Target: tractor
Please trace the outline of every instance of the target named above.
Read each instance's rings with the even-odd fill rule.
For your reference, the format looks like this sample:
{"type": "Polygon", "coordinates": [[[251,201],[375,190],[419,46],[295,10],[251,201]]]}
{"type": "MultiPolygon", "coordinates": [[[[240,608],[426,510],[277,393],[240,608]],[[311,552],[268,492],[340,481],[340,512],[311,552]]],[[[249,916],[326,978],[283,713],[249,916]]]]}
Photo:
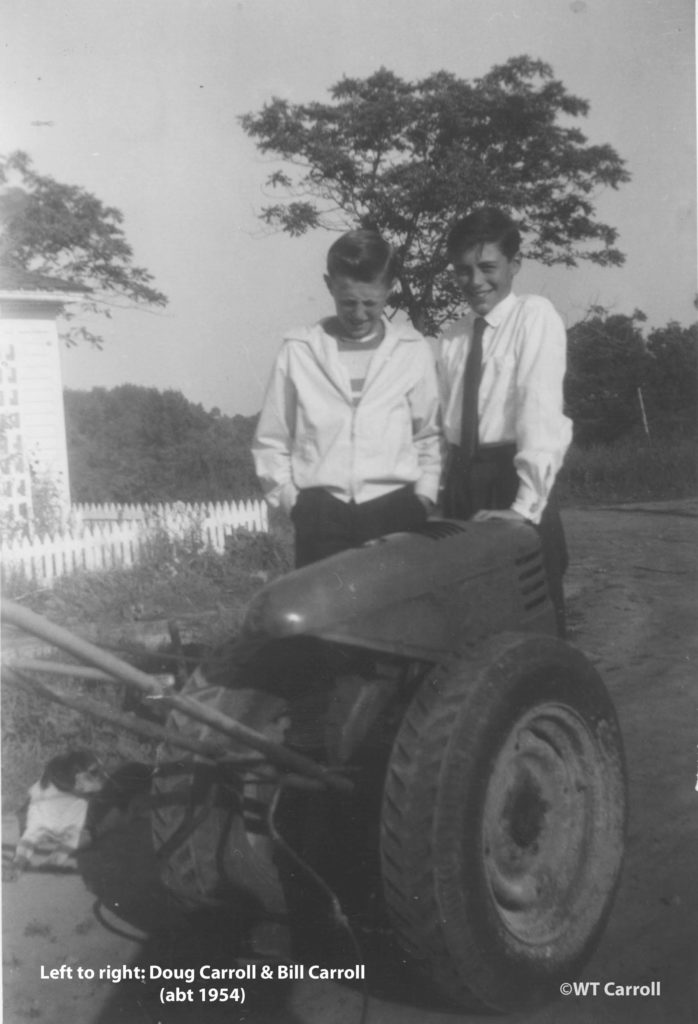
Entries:
{"type": "MultiPolygon", "coordinates": [[[[621,869],[626,817],[626,778],[621,736],[614,708],[601,678],[584,654],[557,636],[537,531],[525,522],[432,520],[415,532],[393,534],[289,573],[264,586],[253,599],[239,636],[207,654],[186,682],[183,694],[239,722],[298,760],[300,771],[232,739],[226,759],[214,763],[164,742],[159,749],[152,828],[165,883],[186,907],[229,906],[280,921],[302,909],[289,893],[289,855],[321,858],[332,841],[344,848],[356,839],[361,852],[350,861],[369,883],[362,856],[374,859],[382,906],[397,945],[444,999],[455,1006],[514,1011],[538,1005],[558,994],[560,982],[576,976],[596,946],[610,912],[621,869]]],[[[167,719],[170,734],[207,742],[215,732],[174,708],[167,719]]]]}

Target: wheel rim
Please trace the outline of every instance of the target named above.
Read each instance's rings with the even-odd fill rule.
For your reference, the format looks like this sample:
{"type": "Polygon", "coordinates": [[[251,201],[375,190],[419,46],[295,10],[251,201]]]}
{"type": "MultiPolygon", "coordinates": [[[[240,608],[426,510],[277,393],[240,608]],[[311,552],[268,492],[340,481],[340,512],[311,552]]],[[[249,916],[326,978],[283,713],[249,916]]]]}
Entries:
{"type": "Polygon", "coordinates": [[[489,892],[495,911],[513,937],[528,946],[550,944],[568,924],[576,906],[593,901],[594,846],[602,840],[605,801],[603,779],[598,767],[599,748],[587,724],[572,708],[554,703],[544,703],[531,708],[520,718],[499,750],[486,792],[483,816],[483,857],[489,892]]]}

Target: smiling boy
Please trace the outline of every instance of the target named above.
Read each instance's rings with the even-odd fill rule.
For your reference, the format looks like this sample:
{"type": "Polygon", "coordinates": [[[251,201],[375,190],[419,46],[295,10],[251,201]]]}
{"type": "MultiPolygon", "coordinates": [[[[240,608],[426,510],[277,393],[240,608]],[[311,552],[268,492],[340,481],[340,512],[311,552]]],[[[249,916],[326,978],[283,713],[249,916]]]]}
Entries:
{"type": "Polygon", "coordinates": [[[336,312],[314,326],[289,332],[274,363],[253,445],[255,465],[269,504],[289,510],[295,530],[296,563],[298,567],[387,533],[420,527],[437,496],[441,465],[438,388],[432,352],[424,338],[410,326],[393,324],[382,315],[395,281],[395,257],[389,244],[374,231],[360,230],[345,233],[329,248],[325,280],[336,312]]]}
{"type": "Polygon", "coordinates": [[[571,421],[563,414],[563,382],[566,366],[566,331],[559,315],[547,299],[533,295],[517,296],[511,289],[521,266],[520,235],[516,222],[496,208],[482,207],[452,226],[447,242],[449,259],[470,312],[449,328],[439,340],[438,364],[446,439],[449,449],[444,491],[444,514],[455,518],[502,519],[531,522],[539,531],[560,635],[564,635],[564,608],[561,579],[568,562],[565,541],[553,487],[571,439],[571,421]]]}

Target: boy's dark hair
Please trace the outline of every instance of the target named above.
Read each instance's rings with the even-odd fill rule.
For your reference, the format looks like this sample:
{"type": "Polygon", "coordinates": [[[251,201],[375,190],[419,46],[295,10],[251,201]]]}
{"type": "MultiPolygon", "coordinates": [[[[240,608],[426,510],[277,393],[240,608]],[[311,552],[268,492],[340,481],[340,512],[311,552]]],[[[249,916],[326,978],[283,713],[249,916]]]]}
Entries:
{"type": "Polygon", "coordinates": [[[381,278],[389,283],[396,276],[397,268],[396,256],[389,243],[373,230],[359,229],[347,232],[337,239],[330,248],[327,255],[327,272],[329,276],[344,275],[366,283],[381,278]]]}
{"type": "Polygon", "coordinates": [[[477,209],[454,224],[450,230],[447,240],[447,251],[450,262],[464,251],[483,244],[492,243],[497,244],[504,255],[510,260],[518,253],[521,245],[521,237],[517,224],[513,219],[498,208],[485,206],[477,209]]]}

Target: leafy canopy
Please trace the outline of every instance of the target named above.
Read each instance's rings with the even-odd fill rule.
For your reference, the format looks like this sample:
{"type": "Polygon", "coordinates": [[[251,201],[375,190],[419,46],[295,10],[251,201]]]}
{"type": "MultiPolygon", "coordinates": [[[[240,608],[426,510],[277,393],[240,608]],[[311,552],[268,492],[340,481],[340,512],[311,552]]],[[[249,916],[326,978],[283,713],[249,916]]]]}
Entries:
{"type": "Polygon", "coordinates": [[[575,265],[582,258],[603,265],[620,265],[625,258],[615,246],[617,231],[595,219],[595,195],[602,186],[616,187],[630,179],[623,161],[609,145],[590,145],[573,120],[588,114],[588,102],[570,95],[546,63],[522,55],[469,82],[443,70],[416,82],[406,82],[384,67],[366,79],[344,78],[330,89],[330,103],[294,104],[276,97],[258,112],[241,116],[241,125],[262,153],[271,154],[298,169],[294,177],[283,168],[272,172],[267,185],[285,192],[284,200],[264,207],[262,220],[296,237],[317,226],[337,231],[359,226],[376,229],[395,245],[401,260],[400,291],[393,299],[393,308],[406,310],[417,327],[432,330],[454,313],[459,304],[457,290],[446,271],[445,237],[452,221],[484,203],[511,211],[525,231],[527,256],[547,264],[575,265]]]}
{"type": "MultiPolygon", "coordinates": [[[[36,172],[28,155],[20,150],[0,159],[0,257],[5,265],[74,282],[88,290],[82,312],[101,313],[110,317],[110,306],[121,303],[164,307],[167,303],[167,297],[153,286],[153,276],[145,269],[134,264],[132,250],[122,230],[123,216],[118,209],[104,205],[97,197],[79,186],[66,185],[36,172]]],[[[99,345],[102,339],[84,326],[69,329],[67,340],[73,343],[81,338],[99,345]]],[[[69,312],[66,317],[71,320],[75,315],[69,312]]]]}

